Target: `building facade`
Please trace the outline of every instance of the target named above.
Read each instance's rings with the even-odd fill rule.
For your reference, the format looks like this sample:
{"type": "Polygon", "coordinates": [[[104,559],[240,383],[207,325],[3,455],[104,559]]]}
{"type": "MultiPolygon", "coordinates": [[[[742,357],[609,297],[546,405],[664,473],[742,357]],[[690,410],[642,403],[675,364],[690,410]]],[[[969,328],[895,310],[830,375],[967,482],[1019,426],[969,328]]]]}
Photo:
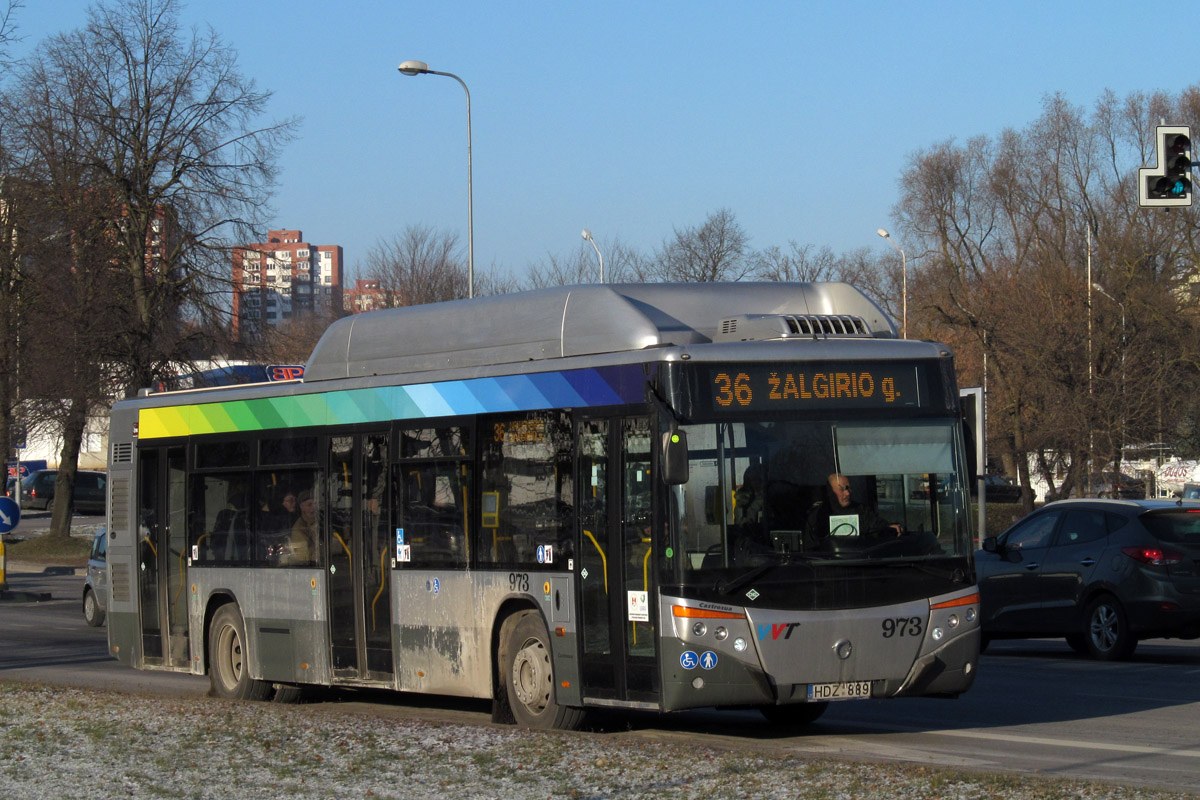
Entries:
{"type": "Polygon", "coordinates": [[[356,279],[354,289],[347,289],[344,293],[345,311],[349,314],[356,314],[379,309],[391,307],[387,293],[381,288],[380,281],[372,280],[356,279]]]}
{"type": "Polygon", "coordinates": [[[300,230],[270,230],[266,242],[249,244],[234,248],[232,257],[233,299],[232,311],[234,340],[251,341],[259,338],[266,329],[303,316],[320,316],[331,320],[343,314],[343,248],[338,245],[313,245],[305,241],[300,230]]]}

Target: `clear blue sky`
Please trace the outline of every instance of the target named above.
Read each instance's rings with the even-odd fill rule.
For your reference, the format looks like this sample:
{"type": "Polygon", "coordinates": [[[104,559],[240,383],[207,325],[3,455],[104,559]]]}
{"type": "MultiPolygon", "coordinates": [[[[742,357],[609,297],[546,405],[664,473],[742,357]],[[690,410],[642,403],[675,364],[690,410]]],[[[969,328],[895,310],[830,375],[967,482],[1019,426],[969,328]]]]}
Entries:
{"type": "MultiPolygon", "coordinates": [[[[1059,91],[1075,104],[1090,108],[1102,90],[1177,92],[1196,81],[1183,58],[1167,61],[1173,45],[1145,4],[1133,2],[809,2],[625,2],[398,0],[192,0],[184,9],[184,22],[211,24],[239,53],[241,70],[273,93],[273,115],[304,117],[299,138],[284,152],[273,227],[302,229],[309,242],[343,245],[350,273],[376,241],[415,223],[458,232],[466,246],[466,121],[464,92],[453,79],[435,76],[402,77],[395,67],[412,58],[460,76],[470,88],[473,131],[475,260],[477,272],[499,266],[521,276],[529,263],[574,253],[587,226],[603,250],[614,239],[646,252],[658,247],[677,227],[694,226],[719,207],[732,209],[756,249],[795,241],[845,251],[863,246],[888,249],[875,228],[889,227],[900,174],[912,153],[941,141],[1023,127],[1040,113],[1043,97],[1059,91]]],[[[19,18],[17,57],[49,34],[82,26],[87,1],[27,0],[19,18]]]]}

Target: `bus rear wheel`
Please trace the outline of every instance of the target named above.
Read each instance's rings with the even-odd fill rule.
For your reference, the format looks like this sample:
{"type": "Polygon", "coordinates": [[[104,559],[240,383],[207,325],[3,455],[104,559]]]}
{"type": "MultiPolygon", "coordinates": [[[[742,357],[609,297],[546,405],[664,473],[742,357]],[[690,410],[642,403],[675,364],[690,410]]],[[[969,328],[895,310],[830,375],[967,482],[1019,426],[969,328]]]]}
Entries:
{"type": "Polygon", "coordinates": [[[539,615],[533,611],[523,611],[506,619],[501,630],[501,656],[499,660],[502,684],[517,724],[525,727],[543,729],[575,729],[582,720],[583,709],[560,705],[555,699],[555,683],[549,637],[539,615]]]}
{"type": "Polygon", "coordinates": [[[220,607],[214,615],[209,632],[209,653],[211,661],[209,668],[211,695],[221,698],[257,701],[268,699],[273,688],[271,683],[254,679],[250,675],[245,624],[235,604],[230,603],[220,607]]]}

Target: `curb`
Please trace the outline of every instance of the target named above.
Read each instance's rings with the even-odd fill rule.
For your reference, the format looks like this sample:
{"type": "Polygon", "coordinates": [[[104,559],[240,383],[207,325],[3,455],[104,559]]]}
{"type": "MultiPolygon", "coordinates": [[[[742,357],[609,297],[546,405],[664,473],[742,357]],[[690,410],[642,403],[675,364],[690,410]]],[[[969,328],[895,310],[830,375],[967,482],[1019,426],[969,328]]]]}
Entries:
{"type": "Polygon", "coordinates": [[[43,602],[52,600],[51,592],[34,592],[7,590],[0,590],[0,603],[17,602],[43,602]]]}

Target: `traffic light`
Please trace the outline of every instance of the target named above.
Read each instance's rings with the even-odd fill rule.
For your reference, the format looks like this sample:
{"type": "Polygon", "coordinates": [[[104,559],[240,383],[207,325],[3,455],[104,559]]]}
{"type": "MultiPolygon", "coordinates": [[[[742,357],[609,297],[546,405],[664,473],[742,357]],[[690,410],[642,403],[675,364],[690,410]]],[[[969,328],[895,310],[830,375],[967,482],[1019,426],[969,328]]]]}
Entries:
{"type": "Polygon", "coordinates": [[[1192,182],[1191,178],[1192,158],[1190,140],[1190,128],[1186,126],[1157,126],[1156,131],[1156,166],[1152,168],[1144,167],[1139,169],[1139,206],[1156,207],[1189,206],[1192,201],[1192,182]]]}

